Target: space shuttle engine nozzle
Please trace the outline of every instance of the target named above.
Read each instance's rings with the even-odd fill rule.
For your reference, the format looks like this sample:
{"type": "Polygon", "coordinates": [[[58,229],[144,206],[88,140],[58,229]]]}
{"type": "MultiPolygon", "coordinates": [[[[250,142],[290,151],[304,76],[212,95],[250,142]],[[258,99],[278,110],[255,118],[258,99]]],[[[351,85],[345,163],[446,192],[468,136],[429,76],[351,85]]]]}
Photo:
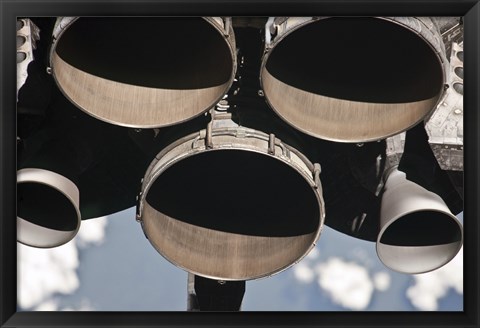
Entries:
{"type": "Polygon", "coordinates": [[[138,216],[145,234],[156,250],[169,261],[187,271],[207,278],[223,280],[247,280],[266,277],[284,270],[301,260],[315,245],[323,226],[325,211],[319,175],[320,169],[318,164],[314,165],[297,151],[270,135],[254,129],[217,127],[212,129],[210,139],[204,130],[181,139],[162,150],[151,164],[144,177],[138,209],[138,216]]]}
{"type": "Polygon", "coordinates": [[[236,69],[236,50],[232,25],[227,22],[229,18],[127,17],[83,17],[79,18],[63,17],[58,20],[53,33],[53,42],[50,58],[51,71],[60,89],[76,106],[96,118],[117,125],[138,128],[154,128],[172,125],[183,122],[200,115],[214,106],[225,94],[233,82],[236,69]]]}
{"type": "Polygon", "coordinates": [[[76,185],[69,179],[57,173],[48,170],[33,168],[25,168],[17,171],[17,241],[26,245],[39,248],[50,248],[59,246],[68,242],[74,238],[80,228],[81,218],[79,207],[79,191],[76,185]]]}
{"type": "Polygon", "coordinates": [[[368,18],[364,17],[329,17],[301,18],[291,17],[275,23],[268,29],[274,33],[270,36],[271,42],[266,44],[261,71],[261,81],[265,97],[275,112],[292,126],[314,137],[339,142],[363,142],[379,140],[406,130],[422,120],[435,108],[444,91],[447,60],[441,34],[431,18],[395,17],[368,18]]]}
{"type": "Polygon", "coordinates": [[[377,253],[381,261],[388,267],[399,272],[412,274],[428,272],[440,268],[454,258],[462,246],[463,238],[463,229],[461,224],[438,195],[427,190],[417,184],[406,179],[406,174],[393,168],[388,176],[383,193],[380,214],[380,230],[376,244],[377,253]]]}

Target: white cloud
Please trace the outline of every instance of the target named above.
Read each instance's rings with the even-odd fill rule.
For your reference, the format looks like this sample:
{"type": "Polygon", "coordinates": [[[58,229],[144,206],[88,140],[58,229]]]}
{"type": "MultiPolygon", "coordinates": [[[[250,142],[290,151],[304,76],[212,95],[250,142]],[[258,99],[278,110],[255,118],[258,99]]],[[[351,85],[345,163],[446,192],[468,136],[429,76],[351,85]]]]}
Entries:
{"type": "Polygon", "coordinates": [[[310,283],[314,281],[315,275],[314,271],[306,264],[302,262],[299,263],[293,267],[294,271],[293,270],[296,279],[303,283],[310,283]]]}
{"type": "Polygon", "coordinates": [[[367,269],[353,262],[347,262],[335,257],[329,259],[326,263],[319,264],[315,267],[315,271],[318,275],[318,283],[322,289],[326,291],[331,295],[332,301],[346,308],[354,310],[363,310],[367,308],[371,300],[374,289],[374,285],[369,276],[367,269]]]}
{"type": "Polygon", "coordinates": [[[108,217],[101,217],[99,218],[82,221],[81,227],[75,239],[78,245],[83,248],[89,245],[99,245],[103,243],[105,239],[105,229],[108,223],[108,217]]]}
{"type": "Polygon", "coordinates": [[[319,258],[319,252],[317,248],[312,248],[312,250],[303,258],[301,262],[293,266],[293,272],[296,279],[302,283],[312,283],[315,278],[315,273],[313,269],[313,264],[312,262],[319,258]]]}
{"type": "Polygon", "coordinates": [[[374,284],[376,289],[380,291],[387,291],[391,284],[391,279],[390,275],[386,272],[377,272],[373,277],[374,284]]]}
{"type": "MultiPolygon", "coordinates": [[[[87,221],[83,221],[78,234],[73,240],[59,247],[48,249],[40,249],[27,246],[17,243],[17,264],[18,268],[17,273],[17,301],[19,306],[23,309],[32,309],[40,311],[53,311],[59,309],[58,301],[54,298],[56,294],[72,294],[79,288],[80,283],[77,271],[79,265],[78,246],[83,248],[89,245],[97,245],[101,243],[105,240],[105,229],[107,222],[107,217],[87,221]]],[[[90,305],[81,304],[80,309],[84,308],[91,309],[90,305]]]]}
{"type": "Polygon", "coordinates": [[[423,274],[414,275],[415,284],[407,289],[406,294],[407,296],[415,307],[421,310],[428,311],[433,311],[438,310],[438,301],[445,296],[450,288],[453,288],[458,294],[463,294],[463,246],[462,248],[453,260],[441,268],[431,272],[423,274]]]}
{"type": "Polygon", "coordinates": [[[377,272],[372,279],[367,268],[371,261],[366,251],[360,248],[356,248],[352,251],[355,256],[363,264],[358,264],[354,262],[348,262],[338,257],[329,258],[326,262],[319,262],[320,255],[318,249],[314,248],[301,262],[293,266],[294,277],[301,283],[307,284],[317,281],[320,287],[324,290],[334,303],[353,310],[365,310],[369,305],[375,290],[385,291],[391,286],[391,276],[386,272],[377,272]]]}
{"type": "MultiPolygon", "coordinates": [[[[17,284],[18,302],[20,307],[26,309],[39,306],[42,302],[46,302],[50,297],[56,293],[68,294],[74,292],[79,286],[79,280],[76,271],[79,265],[77,248],[72,241],[66,244],[52,249],[39,249],[19,244],[17,248],[18,259],[17,284]]],[[[46,308],[53,305],[47,304],[46,308]]]]}
{"type": "Polygon", "coordinates": [[[40,304],[35,308],[34,307],[33,311],[58,311],[59,307],[58,301],[51,299],[52,300],[48,300],[40,304]]]}

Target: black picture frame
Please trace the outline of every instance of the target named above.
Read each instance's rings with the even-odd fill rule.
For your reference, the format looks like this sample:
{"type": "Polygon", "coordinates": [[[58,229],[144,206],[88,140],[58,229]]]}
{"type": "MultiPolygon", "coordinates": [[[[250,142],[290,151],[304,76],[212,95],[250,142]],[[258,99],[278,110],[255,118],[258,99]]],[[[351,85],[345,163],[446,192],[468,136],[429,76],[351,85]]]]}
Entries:
{"type": "Polygon", "coordinates": [[[0,327],[150,327],[161,326],[176,327],[188,325],[195,326],[266,326],[377,327],[479,327],[478,299],[479,293],[478,275],[479,251],[478,205],[480,201],[478,168],[480,155],[479,146],[480,135],[479,104],[479,55],[480,5],[477,0],[436,0],[404,1],[342,0],[288,0],[284,1],[250,0],[241,1],[233,0],[190,0],[142,1],[128,0],[98,1],[0,0],[0,61],[1,65],[0,100],[0,140],[1,144],[0,169],[0,269],[0,327]],[[464,255],[464,312],[264,312],[214,313],[162,312],[17,312],[16,281],[16,230],[15,226],[16,200],[16,138],[15,89],[16,74],[15,53],[15,17],[29,16],[152,15],[229,16],[310,16],[314,15],[437,16],[463,16],[465,27],[464,43],[465,61],[464,115],[465,125],[465,199],[464,222],[465,232],[464,255]]]}

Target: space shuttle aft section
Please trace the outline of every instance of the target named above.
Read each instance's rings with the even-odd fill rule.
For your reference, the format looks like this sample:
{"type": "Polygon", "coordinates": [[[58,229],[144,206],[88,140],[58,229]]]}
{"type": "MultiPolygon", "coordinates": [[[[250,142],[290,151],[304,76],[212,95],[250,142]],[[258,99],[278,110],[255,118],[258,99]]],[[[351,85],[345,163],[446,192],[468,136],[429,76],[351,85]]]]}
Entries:
{"type": "MultiPolygon", "coordinates": [[[[35,44],[29,61],[18,60],[19,81],[18,100],[18,242],[35,247],[54,247],[72,240],[82,220],[108,215],[135,205],[141,229],[153,247],[170,262],[194,275],[221,281],[244,281],[273,275],[299,262],[314,247],[325,224],[350,236],[375,242],[380,260],[393,270],[412,274],[434,270],[449,262],[463,246],[463,228],[455,215],[463,210],[461,170],[439,164],[438,141],[432,145],[433,131],[431,118],[443,122],[438,111],[459,110],[462,95],[457,92],[451,109],[445,101],[452,98],[452,53],[457,54],[463,46],[462,24],[457,18],[373,17],[171,18],[163,17],[65,17],[61,18],[22,18],[17,33],[24,43],[35,44]],[[24,26],[34,27],[40,31],[35,38],[24,26]]],[[[462,153],[455,152],[456,161],[463,161],[462,153]]]]}

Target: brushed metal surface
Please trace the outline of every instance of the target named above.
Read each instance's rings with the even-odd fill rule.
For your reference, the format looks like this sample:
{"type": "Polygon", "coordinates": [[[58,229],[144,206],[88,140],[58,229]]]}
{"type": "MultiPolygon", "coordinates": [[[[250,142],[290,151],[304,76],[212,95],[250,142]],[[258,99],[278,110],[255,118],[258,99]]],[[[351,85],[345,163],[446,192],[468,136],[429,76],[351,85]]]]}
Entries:
{"type": "Polygon", "coordinates": [[[436,104],[438,97],[436,96],[429,99],[407,103],[397,103],[393,104],[361,102],[328,97],[298,89],[275,78],[265,67],[262,73],[263,81],[263,87],[269,103],[282,118],[299,130],[315,137],[338,142],[362,142],[376,140],[399,133],[412,126],[428,114],[436,104]]]}
{"type": "Polygon", "coordinates": [[[71,101],[91,115],[104,121],[124,126],[147,128],[170,125],[187,120],[200,114],[213,105],[229,86],[229,82],[221,85],[208,88],[192,90],[186,90],[163,89],[139,86],[122,83],[102,78],[85,72],[70,65],[54,53],[52,62],[55,68],[55,76],[57,81],[61,86],[64,92],[71,101]]]}
{"type": "Polygon", "coordinates": [[[263,276],[277,272],[292,264],[312,245],[316,238],[316,232],[302,236],[280,237],[273,237],[251,236],[232,233],[209,229],[190,224],[171,218],[152,208],[149,204],[145,202],[144,215],[150,219],[144,221],[145,229],[148,233],[149,239],[152,244],[163,256],[174,264],[190,272],[212,278],[234,280],[245,280],[263,276]]]}

